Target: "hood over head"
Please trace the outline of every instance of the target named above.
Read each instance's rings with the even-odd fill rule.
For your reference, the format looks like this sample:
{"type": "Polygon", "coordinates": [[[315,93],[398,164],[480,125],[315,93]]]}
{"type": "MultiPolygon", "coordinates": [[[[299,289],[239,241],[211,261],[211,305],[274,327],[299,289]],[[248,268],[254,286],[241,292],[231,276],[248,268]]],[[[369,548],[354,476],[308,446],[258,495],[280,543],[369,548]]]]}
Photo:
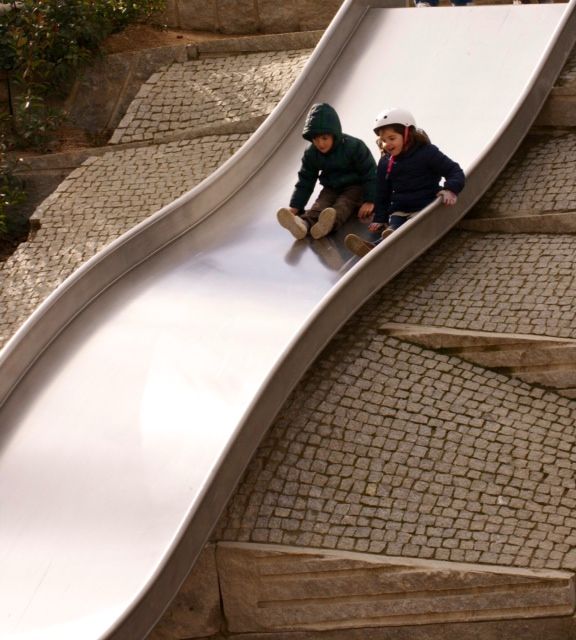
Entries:
{"type": "Polygon", "coordinates": [[[302,133],[303,138],[311,142],[315,136],[325,134],[332,134],[336,142],[342,135],[342,130],[340,120],[337,113],[333,107],[326,103],[319,103],[312,106],[308,114],[302,133]]]}

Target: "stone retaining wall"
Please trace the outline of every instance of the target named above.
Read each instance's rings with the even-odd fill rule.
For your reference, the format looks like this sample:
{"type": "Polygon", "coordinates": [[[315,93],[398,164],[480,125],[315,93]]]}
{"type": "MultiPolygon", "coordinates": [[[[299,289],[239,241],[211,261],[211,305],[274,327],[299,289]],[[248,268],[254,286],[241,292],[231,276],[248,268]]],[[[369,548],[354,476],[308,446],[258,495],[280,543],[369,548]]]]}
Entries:
{"type": "Polygon", "coordinates": [[[169,27],[190,30],[242,34],[269,33],[282,33],[326,28],[342,3],[341,0],[287,0],[280,2],[273,0],[168,0],[166,13],[163,19],[169,27]]]}

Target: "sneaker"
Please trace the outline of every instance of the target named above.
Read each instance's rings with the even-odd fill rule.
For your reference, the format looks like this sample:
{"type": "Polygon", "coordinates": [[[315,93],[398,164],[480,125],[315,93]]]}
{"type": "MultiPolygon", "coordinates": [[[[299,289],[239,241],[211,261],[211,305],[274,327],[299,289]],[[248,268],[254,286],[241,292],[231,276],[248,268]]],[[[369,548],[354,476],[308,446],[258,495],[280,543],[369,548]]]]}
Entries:
{"type": "Polygon", "coordinates": [[[308,233],[308,226],[302,218],[294,214],[287,208],[281,208],[277,213],[277,219],[280,225],[290,231],[295,238],[299,240],[304,238],[308,233]]]}
{"type": "Polygon", "coordinates": [[[383,239],[387,237],[392,234],[394,230],[392,228],[388,227],[381,233],[381,238],[383,239]]]}
{"type": "Polygon", "coordinates": [[[315,239],[319,239],[330,233],[333,229],[336,219],[336,211],[333,207],[328,207],[321,212],[317,222],[310,229],[311,236],[315,239]]]}
{"type": "Polygon", "coordinates": [[[430,7],[431,6],[430,3],[426,2],[416,2],[415,5],[416,8],[430,7]]]}
{"type": "Polygon", "coordinates": [[[375,247],[375,244],[365,240],[355,234],[348,234],[345,238],[345,246],[353,253],[358,256],[362,257],[364,256],[375,247]]]}

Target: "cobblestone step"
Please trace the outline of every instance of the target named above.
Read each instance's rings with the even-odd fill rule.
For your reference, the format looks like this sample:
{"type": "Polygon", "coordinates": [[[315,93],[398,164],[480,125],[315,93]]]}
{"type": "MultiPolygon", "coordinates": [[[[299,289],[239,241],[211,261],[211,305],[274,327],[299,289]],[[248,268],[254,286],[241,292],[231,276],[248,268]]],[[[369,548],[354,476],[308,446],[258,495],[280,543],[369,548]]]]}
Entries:
{"type": "Polygon", "coordinates": [[[559,77],[557,82],[536,121],[536,126],[557,127],[574,127],[576,123],[576,52],[572,52],[565,67],[559,77]]]}
{"type": "Polygon", "coordinates": [[[576,132],[561,131],[544,134],[533,134],[528,137],[495,183],[463,221],[459,227],[484,232],[535,233],[573,233],[576,229],[575,215],[576,211],[576,132]]]}

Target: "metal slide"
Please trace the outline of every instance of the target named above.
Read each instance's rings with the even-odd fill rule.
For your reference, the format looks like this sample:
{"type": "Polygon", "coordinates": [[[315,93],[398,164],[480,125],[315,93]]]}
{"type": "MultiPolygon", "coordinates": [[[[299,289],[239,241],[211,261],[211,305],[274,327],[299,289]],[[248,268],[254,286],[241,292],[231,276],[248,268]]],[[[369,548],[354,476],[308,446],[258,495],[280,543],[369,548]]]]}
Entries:
{"type": "Polygon", "coordinates": [[[487,6],[417,10],[349,0],[342,7],[293,88],[249,142],[208,180],[112,244],[64,283],[34,314],[2,352],[0,359],[0,635],[3,640],[137,639],[145,637],[186,576],[257,445],[294,385],[340,326],[373,293],[451,228],[494,180],[531,125],[574,44],[576,31],[574,3],[487,6]],[[386,106],[406,106],[442,151],[460,162],[470,178],[456,208],[430,207],[360,262],[346,255],[341,236],[318,243],[294,240],[276,222],[275,211],[288,202],[304,147],[300,132],[310,104],[329,101],[339,112],[344,130],[373,144],[372,120],[386,106]]]}

